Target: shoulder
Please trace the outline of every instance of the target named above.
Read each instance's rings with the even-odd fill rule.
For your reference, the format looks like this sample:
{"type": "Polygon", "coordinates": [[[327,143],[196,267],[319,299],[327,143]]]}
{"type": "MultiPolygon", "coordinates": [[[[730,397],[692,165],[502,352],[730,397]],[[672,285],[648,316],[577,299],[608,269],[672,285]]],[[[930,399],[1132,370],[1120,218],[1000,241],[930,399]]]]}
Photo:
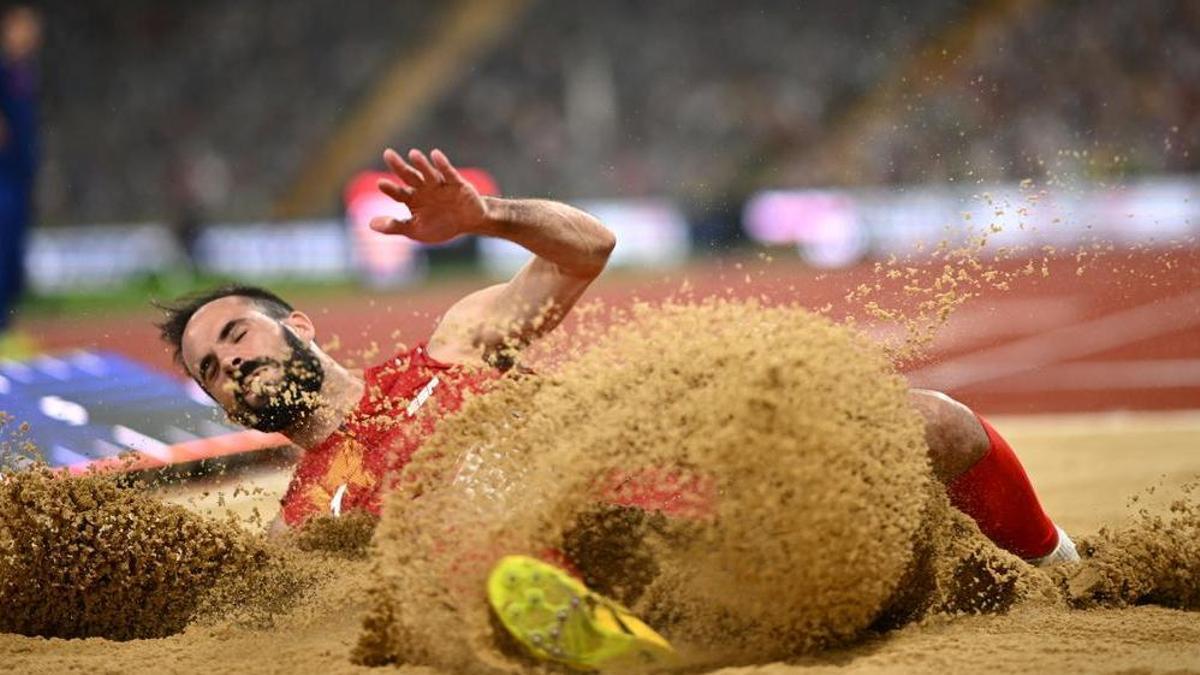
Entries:
{"type": "Polygon", "coordinates": [[[431,353],[423,341],[410,348],[402,350],[388,359],[364,372],[365,392],[357,410],[360,418],[371,418],[382,412],[393,409],[389,401],[410,399],[416,391],[427,385],[430,378],[456,367],[456,363],[444,361],[431,353]]]}
{"type": "Polygon", "coordinates": [[[498,284],[471,293],[459,300],[446,311],[428,341],[428,351],[437,360],[445,364],[474,365],[482,363],[486,344],[495,338],[488,333],[502,333],[501,321],[496,315],[495,308],[504,291],[506,284],[498,284]]]}
{"type": "Polygon", "coordinates": [[[398,376],[419,366],[427,344],[423,341],[411,347],[403,347],[386,359],[364,370],[363,375],[364,381],[367,386],[385,384],[398,376]]]}

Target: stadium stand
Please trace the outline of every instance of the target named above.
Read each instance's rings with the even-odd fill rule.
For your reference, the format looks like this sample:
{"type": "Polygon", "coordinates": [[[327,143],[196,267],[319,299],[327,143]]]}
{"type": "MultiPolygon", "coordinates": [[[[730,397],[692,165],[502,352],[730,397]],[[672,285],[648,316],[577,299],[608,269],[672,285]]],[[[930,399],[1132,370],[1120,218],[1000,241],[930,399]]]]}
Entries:
{"type": "Polygon", "coordinates": [[[1046,2],[1016,7],[982,39],[971,42],[965,53],[944,55],[951,65],[933,86],[889,99],[871,122],[851,131],[857,151],[830,153],[833,162],[822,165],[807,148],[795,148],[784,161],[786,181],[876,184],[998,181],[1023,179],[1073,181],[1083,178],[1109,180],[1132,174],[1195,171],[1200,163],[1188,150],[1200,141],[1200,5],[1186,0],[1148,0],[1135,3],[1046,2]]]}
{"type": "Polygon", "coordinates": [[[215,0],[182,3],[130,0],[96,3],[49,0],[43,4],[48,34],[44,70],[45,166],[41,201],[43,221],[83,223],[177,218],[181,211],[198,209],[222,218],[259,218],[268,214],[276,194],[294,177],[307,153],[328,134],[345,108],[367,88],[396,51],[429,20],[437,5],[417,0],[307,0],[303,2],[215,0]]]}
{"type": "MultiPolygon", "coordinates": [[[[702,198],[776,185],[883,184],[1149,172],[1196,170],[1198,158],[1185,151],[1200,139],[1200,6],[1187,0],[1147,0],[1135,3],[933,0],[890,3],[808,2],[785,11],[772,0],[573,3],[540,0],[497,42],[392,139],[398,146],[441,146],[461,163],[491,169],[506,193],[577,198],[650,195],[702,198]],[[906,58],[940,44],[965,25],[980,32],[928,82],[903,81],[906,58]],[[849,115],[866,104],[880,108],[877,115],[849,115]],[[873,98],[884,87],[900,95],[873,98]]],[[[381,77],[404,44],[427,35],[433,3],[368,1],[158,3],[141,0],[96,4],[50,0],[45,8],[50,39],[46,72],[46,170],[42,186],[43,223],[180,219],[191,209],[224,219],[269,218],[312,156],[381,77]]],[[[338,196],[332,189],[315,214],[334,214],[338,196]]]]}
{"type": "Polygon", "coordinates": [[[438,144],[468,162],[493,169],[509,192],[570,197],[664,194],[701,194],[739,183],[760,158],[764,147],[813,143],[844,102],[861,95],[889,71],[891,62],[959,14],[965,3],[953,0],[924,0],[902,3],[803,3],[781,12],[779,3],[763,0],[642,3],[620,0],[601,3],[541,3],[527,14],[519,29],[425,119],[397,142],[438,144]]]}

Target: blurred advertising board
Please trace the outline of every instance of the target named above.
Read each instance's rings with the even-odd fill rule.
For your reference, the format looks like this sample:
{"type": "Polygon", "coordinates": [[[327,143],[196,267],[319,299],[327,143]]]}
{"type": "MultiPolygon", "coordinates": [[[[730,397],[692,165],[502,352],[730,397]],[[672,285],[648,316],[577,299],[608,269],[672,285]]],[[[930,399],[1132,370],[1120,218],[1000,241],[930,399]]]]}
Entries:
{"type": "MultiPolygon", "coordinates": [[[[424,245],[404,237],[384,235],[371,229],[368,223],[377,216],[386,216],[401,220],[408,220],[413,216],[405,204],[397,202],[378,190],[378,182],[384,179],[403,184],[402,180],[390,173],[378,171],[364,171],[353,177],[348,183],[344,192],[347,226],[349,230],[351,252],[355,267],[360,277],[367,285],[378,288],[402,285],[423,277],[426,266],[422,251],[424,245]]],[[[498,195],[498,187],[493,177],[485,171],[475,168],[464,168],[459,171],[484,196],[498,195]]]]}
{"type": "Polygon", "coordinates": [[[351,262],[346,239],[341,223],[335,220],[276,223],[220,224],[205,228],[196,242],[197,262],[204,269],[220,274],[255,280],[287,278],[325,280],[344,278],[349,274],[351,262]]]}
{"type": "Polygon", "coordinates": [[[756,195],[746,204],[743,220],[747,232],[756,242],[773,245],[795,244],[804,258],[816,267],[838,267],[853,263],[865,254],[867,246],[866,230],[855,199],[847,193],[811,190],[781,191],[765,191],[756,195]]]}
{"type": "Polygon", "coordinates": [[[760,192],[748,199],[743,212],[743,226],[749,238],[764,245],[794,245],[813,265],[825,267],[850,264],[863,257],[910,254],[918,245],[957,244],[985,233],[991,245],[1020,248],[1104,242],[1118,245],[1166,243],[1200,235],[1200,180],[1193,178],[1162,178],[1122,186],[1069,189],[1036,187],[1024,183],[962,189],[934,186],[832,190],[773,190],[760,192]]]}
{"type": "MultiPolygon", "coordinates": [[[[578,206],[603,222],[616,236],[617,244],[609,260],[609,266],[648,267],[660,267],[678,264],[686,260],[692,249],[689,224],[682,210],[673,201],[654,199],[631,200],[600,200],[579,202],[578,206]]],[[[518,245],[499,239],[481,238],[479,242],[481,259],[486,269],[496,276],[510,276],[530,259],[530,253],[518,245]]]]}
{"type": "Polygon", "coordinates": [[[94,289],[121,284],[151,274],[169,274],[189,264],[210,272],[254,280],[293,278],[322,280],[344,278],[352,271],[347,241],[342,222],[335,220],[276,223],[215,224],[205,227],[197,237],[194,250],[195,260],[188,262],[183,246],[169,227],[160,224],[75,226],[35,229],[26,261],[30,285],[37,292],[49,293],[80,289],[94,289]]]}
{"type": "Polygon", "coordinates": [[[135,277],[166,270],[177,264],[179,253],[170,231],[165,226],[151,223],[138,225],[99,225],[53,228],[38,228],[33,230],[26,258],[26,269],[30,286],[38,292],[52,292],[78,288],[96,288],[120,283],[135,277]]]}
{"type": "Polygon", "coordinates": [[[370,219],[379,216],[387,216],[401,220],[411,219],[411,213],[405,204],[396,202],[378,190],[377,183],[382,178],[397,179],[384,172],[366,171],[355,176],[347,185],[344,195],[346,214],[346,226],[349,231],[349,250],[359,275],[367,285],[378,288],[400,285],[416,279],[424,273],[423,258],[419,255],[420,244],[405,237],[386,236],[369,228],[370,219]]]}
{"type": "MultiPolygon", "coordinates": [[[[991,245],[1016,247],[1065,246],[1096,242],[1149,245],[1200,236],[1200,177],[1163,177],[1114,187],[1048,188],[1012,184],[964,189],[942,186],[832,190],[769,190],[755,194],[743,205],[742,222],[748,237],[761,244],[794,246],[813,266],[834,267],[867,257],[907,254],[919,244],[958,243],[986,232],[991,245]]],[[[358,176],[346,189],[347,218],[308,221],[213,224],[202,229],[194,242],[192,263],[199,269],[252,280],[291,279],[332,280],[358,276],[369,283],[388,285],[422,279],[428,246],[371,231],[367,223],[376,215],[408,216],[407,208],[383,196],[374,187],[382,173],[358,176]]],[[[44,293],[120,284],[145,275],[170,273],[189,263],[179,236],[163,223],[35,228],[26,260],[31,289],[44,293]]],[[[610,262],[617,266],[665,266],[685,260],[692,248],[691,226],[679,205],[667,199],[609,199],[579,203],[616,232],[619,242],[610,262]]],[[[511,274],[528,260],[528,253],[513,243],[481,238],[478,249],[484,266],[497,275],[511,274]]],[[[484,172],[468,169],[463,171],[486,194],[495,194],[495,181],[484,172]]]]}

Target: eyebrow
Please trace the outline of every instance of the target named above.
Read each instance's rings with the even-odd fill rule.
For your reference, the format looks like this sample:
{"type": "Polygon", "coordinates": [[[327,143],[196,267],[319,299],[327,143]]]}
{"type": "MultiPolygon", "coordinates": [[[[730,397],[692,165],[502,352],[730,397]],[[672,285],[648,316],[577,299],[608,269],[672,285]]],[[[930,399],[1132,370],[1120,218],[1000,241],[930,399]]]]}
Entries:
{"type": "MultiPolygon", "coordinates": [[[[227,322],[222,328],[218,336],[218,342],[224,342],[228,340],[233,330],[246,321],[242,318],[236,318],[227,322]]],[[[207,377],[206,373],[216,359],[215,354],[211,351],[204,356],[198,366],[199,375],[201,381],[206,381],[207,377]]]]}
{"type": "Polygon", "coordinates": [[[222,329],[218,337],[218,342],[226,341],[234,328],[244,321],[240,317],[227,322],[222,329]]]}

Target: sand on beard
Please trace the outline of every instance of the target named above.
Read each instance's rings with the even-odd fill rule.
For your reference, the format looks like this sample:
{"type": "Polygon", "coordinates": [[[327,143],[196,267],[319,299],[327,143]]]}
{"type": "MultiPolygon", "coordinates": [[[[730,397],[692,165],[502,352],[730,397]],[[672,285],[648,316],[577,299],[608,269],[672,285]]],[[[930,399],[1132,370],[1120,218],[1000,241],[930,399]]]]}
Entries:
{"type": "Polygon", "coordinates": [[[874,344],[846,328],[799,308],[711,299],[700,304],[639,305],[574,357],[534,377],[508,378],[443,422],[406,470],[408,480],[388,500],[376,540],[380,599],[368,622],[357,656],[365,662],[425,663],[456,670],[517,670],[528,665],[499,648],[482,592],[488,568],[501,554],[567,551],[586,580],[629,606],[676,642],[688,663],[714,665],[777,659],[853,639],[879,617],[914,560],[913,538],[920,530],[932,484],[919,418],[906,402],[906,386],[874,344]],[[628,508],[625,497],[653,492],[675,496],[665,514],[628,508]]]}

